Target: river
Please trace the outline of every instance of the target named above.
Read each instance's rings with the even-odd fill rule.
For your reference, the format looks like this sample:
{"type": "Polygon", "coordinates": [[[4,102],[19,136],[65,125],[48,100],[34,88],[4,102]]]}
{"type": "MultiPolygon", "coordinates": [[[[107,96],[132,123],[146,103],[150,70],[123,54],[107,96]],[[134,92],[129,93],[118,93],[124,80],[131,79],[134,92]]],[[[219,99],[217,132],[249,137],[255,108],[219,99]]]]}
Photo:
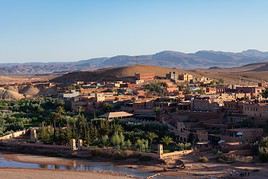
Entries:
{"type": "MultiPolygon", "coordinates": [[[[54,157],[48,157],[31,155],[21,154],[0,153],[0,168],[17,168],[38,169],[61,170],[84,171],[93,171],[113,173],[117,174],[121,174],[135,177],[140,178],[145,178],[153,175],[156,173],[143,171],[135,168],[131,168],[124,166],[117,165],[110,162],[93,162],[85,160],[73,159],[66,159],[54,157]]],[[[172,179],[179,178],[181,177],[157,176],[156,179],[172,179]]]]}

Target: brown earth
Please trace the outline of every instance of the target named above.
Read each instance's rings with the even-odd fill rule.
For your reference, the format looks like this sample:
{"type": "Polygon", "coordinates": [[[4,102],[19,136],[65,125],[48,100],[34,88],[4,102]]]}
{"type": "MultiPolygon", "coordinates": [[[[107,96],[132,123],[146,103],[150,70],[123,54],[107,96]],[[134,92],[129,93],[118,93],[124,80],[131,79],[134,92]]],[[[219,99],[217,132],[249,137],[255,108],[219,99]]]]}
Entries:
{"type": "Polygon", "coordinates": [[[92,71],[82,71],[69,73],[56,78],[52,80],[51,81],[59,83],[71,83],[77,81],[83,81],[87,82],[92,81],[106,81],[119,80],[127,78],[132,77],[137,73],[153,73],[157,76],[163,77],[168,73],[171,71],[185,72],[182,70],[174,68],[168,68],[156,66],[138,65],[132,65],[134,66],[122,67],[112,68],[108,68],[92,71]]]}
{"type": "MultiPolygon", "coordinates": [[[[162,77],[171,71],[176,71],[180,73],[187,72],[192,74],[197,77],[205,76],[214,79],[222,79],[228,84],[255,84],[264,81],[268,81],[268,63],[258,63],[256,64],[251,64],[240,67],[228,68],[197,69],[190,70],[186,70],[174,68],[169,68],[156,66],[140,65],[135,65],[126,67],[108,68],[101,69],[93,71],[86,71],[72,72],[61,76],[49,75],[42,75],[6,76],[0,76],[0,85],[7,84],[12,84],[16,83],[19,84],[40,81],[46,81],[51,80],[52,82],[65,83],[71,83],[77,81],[99,81],[108,80],[106,81],[124,79],[135,75],[135,73],[155,73],[155,75],[162,77]]],[[[31,89],[29,93],[33,93],[31,89]]]]}
{"type": "Polygon", "coordinates": [[[1,75],[0,78],[0,85],[17,84],[29,83],[36,82],[44,82],[56,77],[57,76],[52,74],[48,74],[46,75],[1,75]]]}
{"type": "Polygon", "coordinates": [[[254,65],[249,65],[241,67],[231,68],[200,69],[186,70],[172,68],[168,68],[156,66],[139,65],[127,66],[129,67],[110,68],[102,69],[94,71],[86,71],[74,72],[63,75],[52,80],[52,81],[60,83],[71,83],[77,81],[103,81],[118,80],[126,78],[132,76],[132,77],[137,73],[155,73],[156,76],[164,77],[168,73],[172,71],[176,71],[180,73],[187,72],[193,75],[198,78],[203,76],[208,77],[212,79],[223,79],[226,84],[241,84],[248,85],[255,84],[262,81],[268,81],[268,70],[263,67],[267,64],[252,64],[254,65]]]}
{"type": "Polygon", "coordinates": [[[0,178],[3,179],[53,179],[104,179],[102,178],[109,179],[127,179],[131,177],[124,176],[114,175],[106,173],[95,172],[67,171],[56,170],[36,169],[25,169],[1,168],[0,171],[0,178]]]}

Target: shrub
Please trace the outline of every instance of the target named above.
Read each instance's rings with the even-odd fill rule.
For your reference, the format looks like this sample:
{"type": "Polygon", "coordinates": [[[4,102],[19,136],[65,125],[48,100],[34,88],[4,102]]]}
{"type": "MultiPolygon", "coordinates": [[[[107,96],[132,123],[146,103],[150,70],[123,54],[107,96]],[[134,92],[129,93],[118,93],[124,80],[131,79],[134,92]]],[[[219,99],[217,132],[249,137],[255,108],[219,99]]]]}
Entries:
{"type": "Polygon", "coordinates": [[[140,152],[144,152],[148,150],[148,140],[142,139],[138,139],[136,142],[136,147],[140,152]]]}
{"type": "Polygon", "coordinates": [[[132,144],[130,140],[128,139],[125,144],[127,148],[127,149],[131,149],[132,144]]]}

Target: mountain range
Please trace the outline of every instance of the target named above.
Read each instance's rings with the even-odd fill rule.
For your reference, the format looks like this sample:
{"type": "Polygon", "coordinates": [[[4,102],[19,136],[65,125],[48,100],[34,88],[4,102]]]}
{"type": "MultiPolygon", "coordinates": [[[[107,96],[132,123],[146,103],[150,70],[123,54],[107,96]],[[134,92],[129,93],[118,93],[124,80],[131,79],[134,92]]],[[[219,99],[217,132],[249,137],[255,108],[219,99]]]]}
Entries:
{"type": "Polygon", "coordinates": [[[133,65],[139,64],[144,65],[151,65],[156,66],[178,68],[188,69],[203,68],[224,68],[231,67],[240,66],[252,63],[257,63],[268,62],[268,52],[263,52],[256,50],[251,49],[245,51],[234,53],[235,52],[210,51],[204,50],[193,53],[186,53],[175,51],[164,51],[150,55],[142,55],[136,56],[120,55],[112,57],[95,58],[86,60],[67,62],[36,63],[4,63],[0,64],[0,74],[7,74],[5,75],[14,74],[40,74],[57,73],[61,73],[77,71],[90,71],[103,68],[118,67],[128,66],[133,65]]]}

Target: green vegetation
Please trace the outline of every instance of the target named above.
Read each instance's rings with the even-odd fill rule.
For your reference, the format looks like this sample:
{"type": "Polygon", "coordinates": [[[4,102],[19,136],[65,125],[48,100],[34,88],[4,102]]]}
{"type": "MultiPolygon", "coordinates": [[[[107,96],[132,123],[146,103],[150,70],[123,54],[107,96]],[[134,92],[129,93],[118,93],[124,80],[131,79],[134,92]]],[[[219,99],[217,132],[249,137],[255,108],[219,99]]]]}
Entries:
{"type": "MultiPolygon", "coordinates": [[[[91,115],[87,115],[80,110],[76,113],[69,110],[61,100],[50,98],[38,98],[36,99],[25,99],[17,101],[0,101],[0,135],[8,134],[8,133],[32,127],[40,127],[37,132],[38,140],[46,144],[50,144],[67,145],[72,138],[77,139],[83,139],[85,147],[86,146],[112,147],[118,149],[130,149],[144,152],[155,151],[156,149],[156,144],[163,142],[166,147],[171,144],[175,137],[169,131],[167,126],[158,122],[132,123],[116,120],[111,122],[107,120],[89,117],[91,115]]],[[[111,111],[111,106],[109,105],[105,105],[104,111],[111,111]]]]}
{"type": "Polygon", "coordinates": [[[262,92],[262,97],[264,98],[268,98],[268,88],[266,89],[262,92]]]}
{"type": "Polygon", "coordinates": [[[268,162],[268,137],[264,137],[260,142],[258,149],[259,156],[260,160],[264,162],[268,162]]]}
{"type": "Polygon", "coordinates": [[[224,85],[224,80],[220,78],[217,82],[217,85],[224,85]]]}
{"type": "Polygon", "coordinates": [[[139,151],[144,152],[148,150],[148,140],[142,139],[138,139],[136,142],[136,146],[139,151]]]}
{"type": "Polygon", "coordinates": [[[168,146],[169,144],[173,142],[172,138],[168,136],[164,136],[161,140],[161,142],[165,145],[163,146],[168,146]]]}
{"type": "Polygon", "coordinates": [[[157,137],[158,139],[158,135],[153,132],[149,132],[147,135],[147,137],[150,143],[150,145],[151,147],[153,142],[157,137]]]}
{"type": "Polygon", "coordinates": [[[178,149],[176,150],[190,150],[191,148],[191,143],[178,143],[177,145],[178,149]]]}
{"type": "Polygon", "coordinates": [[[165,94],[166,92],[166,90],[167,84],[162,82],[151,82],[153,83],[146,84],[144,87],[144,89],[155,95],[160,95],[160,96],[165,94]]]}
{"type": "Polygon", "coordinates": [[[0,103],[0,135],[2,135],[7,134],[11,132],[20,130],[33,126],[38,126],[44,121],[46,121],[50,119],[50,115],[52,111],[54,111],[57,107],[58,106],[63,104],[62,102],[56,99],[48,98],[40,99],[31,100],[25,99],[17,101],[6,101],[2,100],[0,103]]]}

